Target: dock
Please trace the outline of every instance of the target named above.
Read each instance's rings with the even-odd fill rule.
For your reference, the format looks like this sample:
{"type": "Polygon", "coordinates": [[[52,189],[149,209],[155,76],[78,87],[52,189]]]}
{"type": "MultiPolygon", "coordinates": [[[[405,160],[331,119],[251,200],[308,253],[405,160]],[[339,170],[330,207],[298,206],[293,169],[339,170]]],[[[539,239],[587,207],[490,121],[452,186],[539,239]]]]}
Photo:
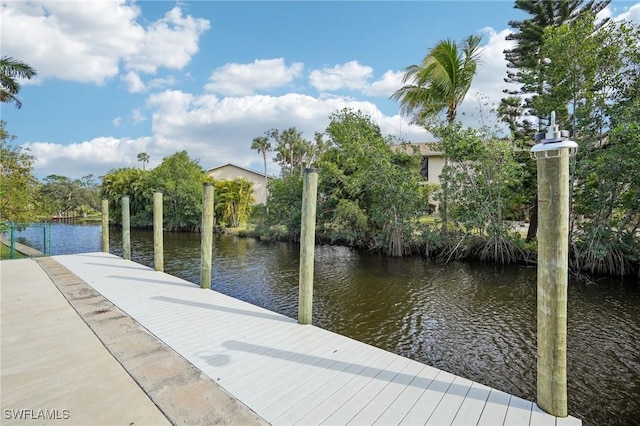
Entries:
{"type": "MultiPolygon", "coordinates": [[[[6,262],[33,262],[32,267],[42,268],[109,351],[135,380],[149,398],[173,424],[207,424],[213,420],[187,421],[180,417],[186,414],[171,408],[181,396],[180,388],[172,390],[170,384],[171,368],[166,372],[164,388],[154,381],[153,374],[162,376],[164,361],[140,377],[140,356],[123,356],[122,342],[131,338],[130,332],[144,332],[153,340],[154,350],[142,353],[159,351],[183,360],[186,364],[175,367],[196,372],[184,375],[202,381],[201,388],[217,395],[198,399],[197,391],[189,390],[189,403],[207,412],[215,412],[218,424],[331,425],[582,425],[575,417],[557,418],[542,411],[534,403],[415,361],[311,325],[299,325],[295,320],[208,289],[202,289],[192,283],[106,253],[86,253],[47,258],[2,261],[2,364],[2,408],[19,391],[5,384],[5,304],[10,303],[4,289],[21,285],[20,278],[5,275],[6,262]],[[118,324],[129,319],[135,325],[104,338],[100,328],[106,321],[99,311],[104,315],[115,318],[118,324]],[[83,311],[74,304],[89,300],[93,303],[83,311]],[[100,297],[114,309],[96,308],[100,297]],[[164,390],[171,395],[169,402],[163,400],[164,390]],[[233,412],[231,417],[224,417],[229,409],[233,412]],[[216,386],[215,392],[205,386],[216,386]]],[[[41,327],[46,327],[49,322],[41,321],[41,327]]]]}
{"type": "MultiPolygon", "coordinates": [[[[14,244],[14,249],[18,252],[26,256],[31,257],[35,257],[44,256],[44,253],[34,248],[16,241],[14,244]]],[[[11,244],[10,239],[0,235],[0,243],[10,248],[11,244]]]]}

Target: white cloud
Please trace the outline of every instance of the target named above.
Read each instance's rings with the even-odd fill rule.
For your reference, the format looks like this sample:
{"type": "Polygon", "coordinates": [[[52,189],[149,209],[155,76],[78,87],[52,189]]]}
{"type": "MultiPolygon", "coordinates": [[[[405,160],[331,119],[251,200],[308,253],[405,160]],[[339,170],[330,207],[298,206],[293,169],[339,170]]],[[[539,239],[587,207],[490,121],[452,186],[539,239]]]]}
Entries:
{"type": "Polygon", "coordinates": [[[35,1],[31,2],[10,2],[1,4],[2,24],[1,32],[3,55],[14,56],[34,67],[38,72],[39,80],[50,78],[101,84],[119,74],[119,62],[124,62],[126,69],[152,73],[160,67],[175,69],[184,67],[198,50],[199,35],[209,27],[208,21],[187,16],[183,17],[179,7],[175,7],[161,19],[145,27],[137,22],[141,11],[136,4],[122,1],[56,2],[35,1]]]}
{"type": "Polygon", "coordinates": [[[152,79],[146,83],[143,81],[137,73],[133,71],[130,71],[123,75],[119,78],[127,85],[127,90],[131,93],[141,93],[149,91],[151,89],[161,89],[175,84],[175,80],[173,77],[159,78],[152,79]]]}
{"type": "Polygon", "coordinates": [[[371,67],[359,64],[357,61],[351,61],[341,65],[336,65],[332,68],[325,67],[319,70],[313,70],[309,75],[310,84],[319,91],[333,91],[342,89],[361,90],[367,88],[367,81],[371,78],[373,71],[371,67]]]}
{"type": "Polygon", "coordinates": [[[401,83],[405,72],[399,71],[398,72],[390,70],[385,72],[381,78],[364,89],[364,93],[369,95],[389,97],[404,84],[401,83]]]}
{"type": "Polygon", "coordinates": [[[116,117],[112,122],[115,127],[116,127],[120,126],[122,122],[122,118],[120,117],[116,117]]]}
{"type": "Polygon", "coordinates": [[[125,82],[127,86],[128,91],[131,93],[140,93],[145,91],[146,89],[145,85],[142,81],[138,74],[133,71],[129,71],[126,75],[121,76],[121,80],[125,82]]]}
{"type": "Polygon", "coordinates": [[[134,123],[139,123],[147,120],[147,118],[141,113],[140,109],[134,109],[132,112],[132,113],[131,117],[134,123]]]}
{"type": "MultiPolygon", "coordinates": [[[[262,170],[262,157],[250,148],[251,140],[272,128],[283,129],[294,126],[300,130],[305,138],[312,140],[316,131],[322,132],[326,129],[331,114],[344,108],[360,110],[369,115],[380,127],[383,134],[398,137],[411,141],[423,141],[429,139],[424,129],[408,125],[408,119],[397,115],[387,116],[373,103],[340,96],[328,96],[316,97],[295,93],[290,93],[280,96],[257,95],[221,98],[211,94],[196,95],[176,90],[166,90],[149,96],[146,107],[152,111],[151,121],[152,135],[135,139],[107,137],[99,137],[86,141],[68,145],[40,142],[26,144],[37,159],[33,169],[37,177],[43,177],[53,173],[61,174],[61,164],[67,177],[80,177],[91,173],[97,176],[103,175],[113,168],[124,167],[137,167],[137,154],[144,151],[151,156],[151,168],[160,163],[163,158],[185,149],[205,169],[229,162],[257,170],[262,170]]],[[[135,109],[129,119],[134,121],[143,117],[141,110],[135,109]]],[[[278,174],[276,164],[269,160],[269,173],[278,174]]],[[[118,117],[113,124],[123,122],[122,118],[118,117]]]]}
{"type": "Polygon", "coordinates": [[[630,7],[625,12],[618,15],[613,18],[616,20],[625,20],[635,22],[636,24],[640,24],[640,3],[636,3],[636,4],[630,7]]]}
{"type": "Polygon", "coordinates": [[[150,73],[155,73],[158,67],[165,67],[171,69],[180,69],[187,65],[194,54],[198,52],[198,40],[200,35],[210,27],[209,21],[189,16],[183,17],[180,7],[175,7],[170,11],[163,18],[150,24],[146,30],[138,51],[126,58],[127,68],[150,73]]]}
{"type": "Polygon", "coordinates": [[[205,91],[231,96],[241,96],[254,94],[257,90],[272,89],[284,86],[300,76],[303,69],[303,63],[294,63],[287,67],[284,58],[276,58],[274,59],[257,59],[252,63],[246,64],[230,63],[214,70],[209,79],[210,83],[206,84],[205,91]]]}
{"type": "Polygon", "coordinates": [[[64,172],[66,176],[77,178],[89,174],[100,176],[105,174],[113,168],[135,166],[138,152],[147,152],[153,138],[145,137],[134,139],[119,139],[111,137],[99,137],[91,140],[65,145],[43,142],[28,143],[24,145],[36,159],[34,166],[34,172],[41,177],[51,174],[61,173],[61,165],[64,165],[64,172]]]}

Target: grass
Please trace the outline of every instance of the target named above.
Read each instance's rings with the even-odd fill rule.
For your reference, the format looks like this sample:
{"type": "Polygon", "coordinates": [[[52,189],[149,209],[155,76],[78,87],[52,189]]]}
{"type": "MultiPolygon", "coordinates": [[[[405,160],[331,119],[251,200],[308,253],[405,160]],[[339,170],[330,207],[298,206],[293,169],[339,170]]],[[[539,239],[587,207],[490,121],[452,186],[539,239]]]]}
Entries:
{"type": "MultiPolygon", "coordinates": [[[[3,260],[10,259],[10,248],[4,244],[0,244],[0,260],[3,260]]],[[[18,252],[19,251],[14,250],[14,258],[24,258],[25,256],[18,252]]]]}

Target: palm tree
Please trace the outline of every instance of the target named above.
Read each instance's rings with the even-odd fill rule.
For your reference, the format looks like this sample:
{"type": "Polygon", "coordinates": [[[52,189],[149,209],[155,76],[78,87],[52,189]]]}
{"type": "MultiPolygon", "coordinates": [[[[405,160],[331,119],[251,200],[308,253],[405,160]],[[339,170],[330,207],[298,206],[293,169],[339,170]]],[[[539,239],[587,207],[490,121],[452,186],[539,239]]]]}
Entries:
{"type": "Polygon", "coordinates": [[[436,115],[446,109],[448,123],[454,123],[458,107],[464,98],[472,82],[482,51],[480,47],[481,37],[472,35],[468,37],[459,45],[450,39],[441,40],[425,57],[420,65],[412,65],[406,68],[403,78],[403,86],[390,97],[400,102],[402,115],[413,115],[412,121],[419,124],[424,123],[425,119],[436,115]]]}
{"type": "Polygon", "coordinates": [[[17,95],[20,90],[20,84],[15,80],[21,78],[25,79],[30,79],[37,74],[35,70],[28,65],[9,56],[3,56],[0,60],[0,101],[8,103],[13,102],[18,109],[20,109],[22,105],[21,101],[17,98],[17,95]]]}
{"type": "Polygon", "coordinates": [[[267,166],[266,153],[271,150],[271,145],[268,138],[264,136],[254,138],[252,142],[251,149],[256,150],[262,154],[263,158],[264,165],[264,169],[265,189],[268,196],[268,185],[267,170],[267,166]]]}
{"type": "Polygon", "coordinates": [[[145,163],[148,163],[150,158],[148,154],[146,152],[142,152],[137,155],[137,161],[142,162],[143,168],[144,171],[145,169],[145,163]]]}
{"type": "MultiPolygon", "coordinates": [[[[394,93],[391,98],[400,102],[402,115],[413,115],[412,123],[423,124],[427,118],[434,116],[446,109],[447,122],[451,124],[455,121],[458,107],[464,98],[470,87],[483,51],[480,47],[481,37],[470,35],[459,45],[450,39],[441,40],[425,57],[420,65],[412,65],[406,68],[403,78],[403,86],[394,93]]],[[[448,219],[447,210],[447,197],[445,192],[441,206],[443,225],[443,231],[446,232],[448,219]]],[[[445,168],[449,164],[445,155],[445,168]]]]}

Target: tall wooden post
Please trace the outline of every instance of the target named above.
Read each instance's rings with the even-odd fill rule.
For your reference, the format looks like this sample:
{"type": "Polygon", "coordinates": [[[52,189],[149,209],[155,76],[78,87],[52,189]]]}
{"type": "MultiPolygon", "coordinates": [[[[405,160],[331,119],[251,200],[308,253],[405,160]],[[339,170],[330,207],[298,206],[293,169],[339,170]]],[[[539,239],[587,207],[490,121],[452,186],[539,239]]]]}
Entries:
{"type": "Polygon", "coordinates": [[[163,272],[164,265],[163,262],[163,193],[159,191],[155,191],[153,197],[153,218],[154,240],[154,269],[157,271],[163,272]]]}
{"type": "Polygon", "coordinates": [[[310,168],[306,168],[304,175],[304,180],[302,204],[301,236],[300,247],[299,295],[299,305],[298,320],[299,324],[311,324],[312,320],[313,284],[314,262],[315,232],[317,192],[318,173],[316,169],[310,168]]]}
{"type": "Polygon", "coordinates": [[[129,196],[125,195],[121,197],[122,219],[122,236],[123,254],[123,258],[127,260],[131,260],[131,254],[130,231],[130,215],[129,200],[129,196]]]}
{"type": "Polygon", "coordinates": [[[214,205],[214,187],[212,183],[204,183],[203,188],[202,224],[201,241],[201,288],[211,288],[212,251],[213,239],[214,205]]]}
{"type": "Polygon", "coordinates": [[[109,203],[108,199],[103,199],[102,202],[102,251],[108,253],[109,251],[109,203]]]}
{"type": "Polygon", "coordinates": [[[532,148],[532,152],[537,160],[538,188],[538,260],[537,285],[537,403],[540,408],[555,416],[564,417],[568,416],[567,401],[567,362],[566,358],[567,346],[567,307],[569,212],[569,158],[575,151],[577,144],[572,141],[565,140],[555,125],[555,114],[552,112],[551,123],[543,141],[532,148]]]}

